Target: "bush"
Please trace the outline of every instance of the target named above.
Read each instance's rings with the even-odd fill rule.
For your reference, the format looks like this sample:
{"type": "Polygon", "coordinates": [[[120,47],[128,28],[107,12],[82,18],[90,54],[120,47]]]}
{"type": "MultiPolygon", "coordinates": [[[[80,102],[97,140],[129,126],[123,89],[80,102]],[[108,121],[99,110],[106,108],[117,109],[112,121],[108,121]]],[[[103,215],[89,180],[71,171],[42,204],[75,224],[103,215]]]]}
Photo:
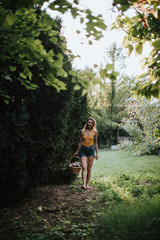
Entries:
{"type": "Polygon", "coordinates": [[[134,137],[134,142],[128,141],[127,142],[123,141],[119,144],[121,149],[130,150],[134,151],[135,155],[154,154],[159,154],[160,148],[160,139],[158,134],[158,130],[160,126],[160,119],[159,117],[160,113],[160,109],[159,105],[155,103],[151,104],[151,102],[145,99],[139,99],[134,105],[133,107],[132,104],[129,108],[129,114],[128,118],[124,121],[124,124],[121,124],[120,127],[121,128],[127,132],[130,136],[134,137]]]}
{"type": "MultiPolygon", "coordinates": [[[[63,68],[68,75],[65,77],[59,76],[59,80],[65,84],[67,89],[59,92],[53,87],[45,84],[44,79],[40,77],[37,67],[32,67],[32,71],[34,82],[39,87],[34,90],[28,89],[22,84],[22,79],[19,78],[19,73],[13,72],[14,77],[14,81],[1,81],[2,85],[7,89],[8,93],[11,98],[8,104],[4,103],[3,98],[0,99],[1,107],[0,112],[1,116],[0,121],[0,136],[1,140],[0,145],[0,187],[1,203],[5,204],[14,202],[23,198],[24,194],[34,187],[45,182],[60,183],[69,183],[76,177],[70,173],[68,166],[69,159],[77,147],[80,136],[80,131],[89,114],[88,104],[86,95],[82,95],[83,88],[74,91],[74,83],[72,83],[72,76],[68,73],[72,68],[68,55],[64,54],[61,48],[62,41],[56,44],[51,42],[47,34],[51,34],[46,30],[40,31],[38,23],[33,27],[38,28],[39,38],[44,45],[47,52],[54,49],[57,54],[60,54],[63,60],[63,68]]],[[[52,30],[60,33],[61,23],[57,18],[57,29],[52,30]]],[[[28,16],[23,13],[18,17],[27,18],[24,20],[28,21],[28,16]]],[[[39,14],[38,19],[43,21],[39,14]]]]}

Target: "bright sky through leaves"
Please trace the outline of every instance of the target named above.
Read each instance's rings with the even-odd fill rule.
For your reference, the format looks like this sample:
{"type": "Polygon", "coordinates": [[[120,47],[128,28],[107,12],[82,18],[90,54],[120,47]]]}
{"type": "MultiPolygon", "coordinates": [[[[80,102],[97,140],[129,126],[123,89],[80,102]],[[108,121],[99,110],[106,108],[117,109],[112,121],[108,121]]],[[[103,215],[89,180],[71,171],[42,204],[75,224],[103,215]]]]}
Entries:
{"type": "MultiPolygon", "coordinates": [[[[79,0],[79,6],[83,9],[90,9],[94,15],[102,14],[103,17],[108,28],[107,30],[103,32],[104,37],[97,41],[91,39],[86,38],[84,28],[84,24],[80,24],[80,20],[78,18],[74,19],[73,18],[70,13],[61,14],[54,12],[54,16],[60,16],[63,20],[63,33],[67,40],[67,45],[68,49],[72,50],[74,55],[80,55],[73,61],[73,66],[78,69],[83,69],[87,66],[93,69],[94,63],[99,67],[106,64],[105,58],[106,54],[105,53],[112,43],[115,42],[120,46],[122,45],[123,39],[126,33],[121,30],[119,31],[110,31],[111,24],[114,22],[116,17],[118,13],[112,11],[112,0],[79,0]],[[79,34],[76,33],[78,29],[79,34]]],[[[142,55],[136,57],[134,53],[130,54],[132,55],[126,60],[127,65],[126,72],[127,75],[138,75],[144,72],[144,70],[142,70],[140,60],[147,55],[149,51],[149,47],[145,45],[142,55]]],[[[126,54],[127,56],[127,51],[126,54]]]]}

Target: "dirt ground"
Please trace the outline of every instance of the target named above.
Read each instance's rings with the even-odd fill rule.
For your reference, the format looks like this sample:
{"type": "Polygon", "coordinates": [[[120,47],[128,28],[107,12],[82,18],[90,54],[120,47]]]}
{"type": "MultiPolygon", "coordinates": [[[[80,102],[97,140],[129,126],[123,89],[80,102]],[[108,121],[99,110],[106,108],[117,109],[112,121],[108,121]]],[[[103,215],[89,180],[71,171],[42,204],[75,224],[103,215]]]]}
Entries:
{"type": "Polygon", "coordinates": [[[81,189],[81,184],[75,185],[45,185],[33,190],[31,194],[21,202],[16,204],[10,208],[5,208],[1,209],[0,230],[0,234],[10,231],[14,231],[13,226],[16,221],[22,220],[24,223],[29,221],[28,213],[27,215],[26,212],[33,211],[37,211],[40,216],[44,219],[49,226],[51,226],[61,219],[71,219],[77,222],[85,220],[89,216],[85,212],[86,207],[90,206],[90,202],[97,199],[99,197],[99,193],[95,187],[91,186],[91,188],[85,190],[81,189]],[[82,212],[78,215],[76,214],[79,209],[82,212]]]}

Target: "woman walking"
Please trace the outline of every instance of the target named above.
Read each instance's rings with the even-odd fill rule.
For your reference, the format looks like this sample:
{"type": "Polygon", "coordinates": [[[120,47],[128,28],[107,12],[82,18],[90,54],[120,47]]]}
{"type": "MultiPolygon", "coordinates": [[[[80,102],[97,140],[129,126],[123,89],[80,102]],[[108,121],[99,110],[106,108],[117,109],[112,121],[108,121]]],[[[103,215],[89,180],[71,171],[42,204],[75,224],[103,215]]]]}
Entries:
{"type": "Polygon", "coordinates": [[[96,122],[94,118],[90,117],[89,116],[86,123],[81,131],[80,140],[77,151],[76,151],[74,155],[75,157],[79,155],[80,159],[81,157],[82,173],[82,178],[83,184],[82,188],[84,189],[89,188],[89,183],[91,175],[91,170],[94,158],[98,159],[98,145],[97,141],[98,135],[96,128],[96,122]]]}

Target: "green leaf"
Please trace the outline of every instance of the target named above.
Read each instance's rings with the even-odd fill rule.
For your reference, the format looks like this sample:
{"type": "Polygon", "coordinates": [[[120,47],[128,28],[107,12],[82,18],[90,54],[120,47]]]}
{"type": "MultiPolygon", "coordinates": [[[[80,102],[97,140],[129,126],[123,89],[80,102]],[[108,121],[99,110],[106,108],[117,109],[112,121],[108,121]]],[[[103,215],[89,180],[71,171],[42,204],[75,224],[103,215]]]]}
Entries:
{"type": "Polygon", "coordinates": [[[9,65],[10,71],[12,72],[16,71],[17,67],[16,69],[16,66],[9,65]]]}
{"type": "Polygon", "coordinates": [[[47,25],[48,27],[48,25],[51,26],[54,24],[53,19],[47,14],[43,14],[43,23],[47,25]]]}
{"type": "Polygon", "coordinates": [[[60,47],[63,52],[65,52],[66,48],[67,48],[65,42],[61,42],[60,47]]]}
{"type": "Polygon", "coordinates": [[[84,18],[81,17],[80,20],[81,25],[84,21],[84,18]]]}
{"type": "Polygon", "coordinates": [[[93,65],[95,69],[96,68],[99,66],[96,64],[93,65]]]}
{"type": "Polygon", "coordinates": [[[151,91],[147,91],[144,93],[146,98],[149,100],[151,100],[151,91]]]}
{"type": "Polygon", "coordinates": [[[32,83],[30,84],[30,85],[33,90],[34,90],[39,87],[37,86],[39,85],[32,83]]]}
{"type": "Polygon", "coordinates": [[[109,77],[111,80],[116,80],[116,77],[112,72],[109,77]]]}
{"type": "Polygon", "coordinates": [[[140,75],[135,78],[137,79],[141,79],[146,77],[150,74],[148,73],[142,73],[144,74],[140,74],[140,75]]]}
{"type": "Polygon", "coordinates": [[[130,41],[127,40],[129,39],[124,39],[123,44],[122,42],[122,47],[125,48],[126,48],[130,45],[130,41]]]}
{"type": "Polygon", "coordinates": [[[78,8],[73,8],[72,6],[71,11],[73,18],[75,18],[79,15],[78,12],[78,8]]]}
{"type": "Polygon", "coordinates": [[[20,76],[25,79],[26,79],[26,75],[22,72],[21,71],[20,76]]]}
{"type": "Polygon", "coordinates": [[[106,70],[107,69],[100,69],[99,73],[101,78],[103,79],[106,78],[106,73],[107,75],[106,70]]]}
{"type": "Polygon", "coordinates": [[[49,32],[49,36],[51,36],[49,37],[56,36],[58,35],[58,31],[52,30],[50,34],[49,32]]]}
{"type": "Polygon", "coordinates": [[[94,31],[94,26],[95,26],[94,22],[87,22],[86,26],[87,25],[86,31],[87,29],[87,33],[88,32],[94,31]]]}
{"type": "Polygon", "coordinates": [[[91,40],[89,40],[89,45],[92,45],[93,44],[91,40]]]}
{"type": "Polygon", "coordinates": [[[108,71],[109,70],[113,70],[114,69],[114,65],[112,64],[106,64],[106,70],[108,71]]]}
{"type": "Polygon", "coordinates": [[[141,43],[136,44],[135,48],[135,52],[140,55],[142,54],[143,46],[144,45],[140,42],[141,43]]]}
{"type": "Polygon", "coordinates": [[[152,45],[153,46],[156,48],[160,49],[160,40],[153,42],[152,45]]]}
{"type": "Polygon", "coordinates": [[[73,76],[77,76],[77,72],[73,70],[71,70],[70,69],[69,74],[73,76]]]}
{"type": "Polygon", "coordinates": [[[93,84],[100,84],[100,82],[98,78],[94,78],[92,81],[93,84]]]}
{"type": "Polygon", "coordinates": [[[128,3],[124,3],[126,4],[121,4],[121,9],[123,12],[127,10],[130,6],[130,4],[128,3]]]}
{"type": "Polygon", "coordinates": [[[133,45],[129,44],[127,48],[128,48],[128,57],[129,57],[133,50],[134,49],[133,45]]]}
{"type": "Polygon", "coordinates": [[[153,96],[154,97],[158,99],[159,99],[160,95],[160,89],[156,88],[158,89],[155,89],[151,92],[153,96]]]}
{"type": "Polygon", "coordinates": [[[9,25],[13,25],[14,24],[16,20],[16,16],[13,14],[7,14],[5,19],[6,21],[9,25]]]}
{"type": "Polygon", "coordinates": [[[98,21],[96,23],[95,21],[95,26],[100,28],[101,29],[106,30],[107,27],[106,24],[105,25],[102,19],[94,18],[98,21]]]}
{"type": "Polygon", "coordinates": [[[80,89],[80,85],[77,84],[74,86],[74,90],[79,90],[80,89]]]}
{"type": "Polygon", "coordinates": [[[113,71],[111,74],[115,77],[119,76],[121,74],[119,72],[113,71]]]}
{"type": "Polygon", "coordinates": [[[58,38],[57,37],[54,37],[50,38],[50,41],[54,44],[56,45],[58,42],[58,38]]]}

